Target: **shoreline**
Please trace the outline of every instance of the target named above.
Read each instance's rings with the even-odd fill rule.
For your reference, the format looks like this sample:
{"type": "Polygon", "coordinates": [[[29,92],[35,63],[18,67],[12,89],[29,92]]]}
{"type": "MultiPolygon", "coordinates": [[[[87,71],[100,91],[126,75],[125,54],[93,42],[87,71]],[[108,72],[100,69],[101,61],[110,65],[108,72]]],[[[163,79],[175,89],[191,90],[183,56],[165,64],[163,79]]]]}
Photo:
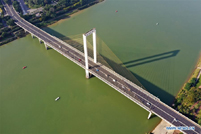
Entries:
{"type": "Polygon", "coordinates": [[[173,134],[174,132],[174,130],[166,130],[166,127],[170,127],[172,125],[170,124],[164,120],[161,119],[161,121],[151,132],[151,133],[156,134],[173,134]]]}
{"type": "MultiPolygon", "coordinates": [[[[172,104],[174,104],[174,102],[176,99],[176,98],[178,95],[183,89],[183,88],[187,82],[191,80],[193,75],[198,68],[199,64],[200,64],[201,67],[201,53],[200,51],[199,58],[198,56],[197,61],[193,70],[187,78],[183,84],[180,89],[175,96],[175,99],[174,99],[172,104]]],[[[161,134],[161,130],[162,132],[161,128],[167,123],[168,124],[170,124],[165,121],[161,119],[161,120],[151,132],[151,133],[156,134],[161,134]]],[[[171,134],[172,133],[173,134],[174,132],[175,131],[171,132],[167,132],[167,134],[171,134]]],[[[174,109],[176,110],[175,107],[174,109]]]]}
{"type": "MultiPolygon", "coordinates": [[[[56,24],[60,23],[68,19],[73,16],[79,14],[77,13],[81,13],[87,9],[97,4],[99,4],[106,1],[107,0],[97,0],[96,2],[89,6],[85,8],[81,9],[79,9],[80,7],[77,8],[73,10],[60,15],[60,16],[57,17],[53,19],[48,20],[46,21],[51,21],[50,23],[52,24],[47,24],[46,26],[40,27],[38,28],[42,29],[47,27],[52,26],[56,24]]],[[[21,37],[18,37],[15,39],[11,41],[1,44],[0,46],[3,46],[9,43],[21,38],[25,37],[30,33],[23,33],[25,34],[21,37]]],[[[8,37],[8,40],[13,38],[14,37],[10,37],[9,39],[8,37]]],[[[15,32],[21,31],[19,30],[15,32]]],[[[88,6],[90,4],[89,2],[88,6]]]]}
{"type": "MultiPolygon", "coordinates": [[[[175,96],[175,98],[176,100],[176,98],[178,95],[182,90],[187,82],[190,81],[190,80],[195,72],[195,70],[196,70],[198,66],[200,61],[201,61],[201,51],[198,57],[194,68],[190,74],[189,73],[189,77],[188,75],[185,81],[181,87],[180,89],[175,96]]],[[[174,100],[172,104],[174,104],[174,102],[175,100],[174,100]]]]}
{"type": "MultiPolygon", "coordinates": [[[[85,9],[84,10],[80,10],[76,9],[71,12],[73,13],[69,13],[63,14],[63,18],[61,14],[61,16],[57,16],[62,18],[57,21],[44,27],[43,28],[47,27],[52,26],[58,23],[62,23],[63,21],[67,20],[72,17],[78,14],[78,13],[82,13],[85,9]],[[67,15],[68,14],[70,15],[67,15]],[[65,17],[65,15],[66,15],[66,16],[65,17]],[[68,16],[69,16],[69,17],[68,18],[68,16]]],[[[88,9],[87,7],[86,9],[88,9]]]]}
{"type": "Polygon", "coordinates": [[[57,17],[57,18],[61,17],[59,20],[53,23],[46,26],[45,27],[53,26],[54,25],[58,23],[60,23],[64,21],[69,19],[69,18],[79,14],[83,12],[91,7],[95,6],[96,5],[106,1],[107,0],[103,0],[101,1],[100,1],[92,5],[87,8],[85,8],[81,10],[77,9],[79,8],[72,10],[74,11],[68,12],[70,13],[66,13],[62,15],[57,17]]]}

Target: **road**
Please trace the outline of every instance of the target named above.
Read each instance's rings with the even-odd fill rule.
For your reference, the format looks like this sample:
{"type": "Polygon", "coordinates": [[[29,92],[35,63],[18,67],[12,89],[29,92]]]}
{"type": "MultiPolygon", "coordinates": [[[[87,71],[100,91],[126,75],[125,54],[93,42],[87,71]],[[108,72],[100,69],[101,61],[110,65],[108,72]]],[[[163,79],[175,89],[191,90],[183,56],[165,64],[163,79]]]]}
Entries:
{"type": "Polygon", "coordinates": [[[26,15],[28,12],[27,11],[29,8],[25,5],[24,0],[17,0],[20,4],[21,8],[23,12],[23,15],[26,15]]]}
{"type": "MultiPolygon", "coordinates": [[[[90,67],[89,72],[104,82],[109,85],[122,94],[145,109],[145,110],[150,111],[171,124],[174,126],[189,126],[187,127],[194,126],[196,130],[184,130],[182,131],[188,134],[201,134],[201,127],[197,124],[180,113],[162,102],[157,98],[128,80],[101,64],[102,63],[95,64],[91,58],[89,56],[89,65],[90,67]],[[97,68],[100,71],[96,71],[97,68]]],[[[57,38],[49,34],[37,27],[28,22],[20,17],[15,11],[11,5],[4,4],[8,14],[14,19],[16,24],[35,36],[41,39],[42,40],[52,48],[75,63],[81,67],[85,69],[85,67],[84,54],[73,48],[69,45],[61,41],[57,38]],[[78,60],[81,59],[81,61],[78,60]]]]}

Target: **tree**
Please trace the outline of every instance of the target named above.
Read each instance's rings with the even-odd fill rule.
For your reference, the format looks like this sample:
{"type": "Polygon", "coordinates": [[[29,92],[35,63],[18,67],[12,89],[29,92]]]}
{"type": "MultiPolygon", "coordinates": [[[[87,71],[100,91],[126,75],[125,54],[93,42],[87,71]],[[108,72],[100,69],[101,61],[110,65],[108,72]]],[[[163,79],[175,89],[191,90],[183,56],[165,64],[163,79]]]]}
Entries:
{"type": "Polygon", "coordinates": [[[197,101],[201,100],[201,89],[198,88],[194,91],[195,99],[197,101]]]}
{"type": "Polygon", "coordinates": [[[11,26],[15,25],[15,24],[13,19],[9,19],[7,22],[7,24],[11,26]]]}
{"type": "Polygon", "coordinates": [[[5,32],[2,32],[1,37],[4,38],[6,34],[5,32]]]}
{"type": "Polygon", "coordinates": [[[22,37],[24,34],[24,32],[22,30],[20,31],[15,35],[18,37],[22,37]]]}
{"type": "Polygon", "coordinates": [[[195,103],[195,96],[194,91],[191,90],[188,94],[186,98],[185,98],[183,102],[187,104],[185,105],[189,105],[195,103]]]}
{"type": "Polygon", "coordinates": [[[55,11],[55,10],[52,6],[49,10],[50,13],[54,13],[55,11]]]}
{"type": "Polygon", "coordinates": [[[192,78],[191,81],[191,82],[193,85],[196,84],[196,78],[192,78]]]}
{"type": "Polygon", "coordinates": [[[47,19],[45,11],[41,16],[42,20],[45,21],[47,19]]]}
{"type": "Polygon", "coordinates": [[[199,125],[201,125],[201,119],[199,119],[198,122],[199,125]]]}
{"type": "Polygon", "coordinates": [[[57,14],[53,13],[49,16],[52,18],[56,17],[56,15],[57,14]]]}
{"type": "Polygon", "coordinates": [[[10,0],[3,0],[6,2],[4,3],[10,4],[10,0]]]}
{"type": "Polygon", "coordinates": [[[185,89],[190,90],[191,86],[191,83],[186,83],[185,88],[185,89]]]}
{"type": "Polygon", "coordinates": [[[51,2],[51,0],[44,0],[44,4],[50,4],[51,2]]]}
{"type": "Polygon", "coordinates": [[[19,2],[18,1],[14,1],[13,4],[13,6],[17,12],[22,13],[22,10],[19,2]]]}

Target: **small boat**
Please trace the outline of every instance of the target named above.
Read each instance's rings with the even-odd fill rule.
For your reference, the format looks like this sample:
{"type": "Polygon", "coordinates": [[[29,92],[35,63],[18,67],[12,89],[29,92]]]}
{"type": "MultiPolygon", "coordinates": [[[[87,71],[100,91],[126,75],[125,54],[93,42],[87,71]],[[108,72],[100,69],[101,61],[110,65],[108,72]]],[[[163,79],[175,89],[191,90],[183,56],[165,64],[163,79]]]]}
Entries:
{"type": "Polygon", "coordinates": [[[156,25],[159,25],[159,23],[156,23],[156,25]]]}
{"type": "Polygon", "coordinates": [[[25,66],[21,69],[24,69],[28,66],[25,66]]]}
{"type": "Polygon", "coordinates": [[[61,98],[59,97],[58,97],[54,100],[57,101],[61,98]]]}
{"type": "Polygon", "coordinates": [[[115,11],[118,12],[118,10],[115,11]]]}

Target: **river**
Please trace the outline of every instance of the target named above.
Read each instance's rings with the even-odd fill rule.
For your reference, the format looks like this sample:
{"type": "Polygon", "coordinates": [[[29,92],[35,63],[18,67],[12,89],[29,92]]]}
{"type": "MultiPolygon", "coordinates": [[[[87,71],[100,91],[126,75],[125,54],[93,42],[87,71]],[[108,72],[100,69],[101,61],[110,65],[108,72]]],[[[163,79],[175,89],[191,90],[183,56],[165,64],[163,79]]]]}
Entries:
{"type": "MultiPolygon", "coordinates": [[[[129,134],[143,134],[150,131],[159,123],[160,119],[157,116],[147,120],[148,113],[137,105],[129,100],[101,81],[94,77],[90,79],[85,79],[85,71],[52,49],[46,50],[43,44],[40,44],[36,38],[32,39],[30,35],[23,38],[19,39],[6,45],[0,47],[0,121],[0,133],[5,134],[15,133],[18,134],[26,133],[31,134],[67,133],[74,134],[100,134],[104,133],[111,134],[120,134],[124,133],[129,134]],[[54,99],[60,95],[61,99],[55,103],[54,99]],[[22,66],[28,66],[23,71],[22,66]]],[[[49,27],[43,29],[60,38],[71,37],[78,35],[81,39],[81,34],[95,27],[97,31],[97,35],[118,59],[117,61],[114,56],[108,57],[108,59],[118,64],[123,63],[126,68],[129,69],[148,91],[157,96],[163,101],[168,104],[172,102],[174,97],[190,74],[193,70],[201,50],[201,41],[200,37],[201,25],[201,15],[200,1],[185,1],[153,0],[149,1],[141,0],[108,0],[82,11],[49,27]]]]}

